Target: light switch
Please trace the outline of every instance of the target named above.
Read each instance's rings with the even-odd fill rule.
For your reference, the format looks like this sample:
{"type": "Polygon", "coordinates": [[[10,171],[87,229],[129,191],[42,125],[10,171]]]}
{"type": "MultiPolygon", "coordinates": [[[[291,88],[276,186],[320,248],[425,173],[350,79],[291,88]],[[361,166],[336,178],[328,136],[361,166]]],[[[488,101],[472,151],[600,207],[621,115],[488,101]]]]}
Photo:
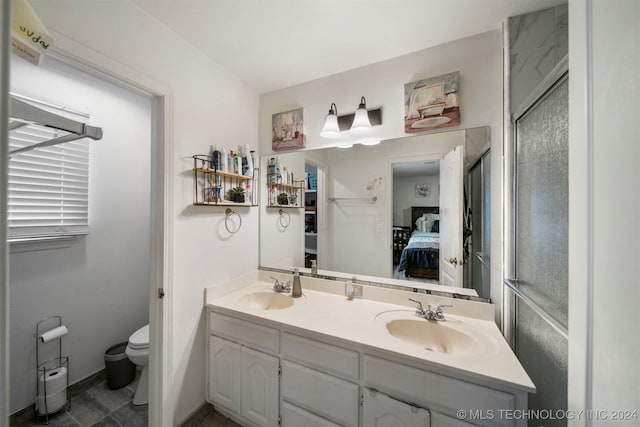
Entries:
{"type": "Polygon", "coordinates": [[[376,231],[379,233],[383,233],[383,224],[382,222],[378,222],[377,224],[376,222],[376,231]]]}

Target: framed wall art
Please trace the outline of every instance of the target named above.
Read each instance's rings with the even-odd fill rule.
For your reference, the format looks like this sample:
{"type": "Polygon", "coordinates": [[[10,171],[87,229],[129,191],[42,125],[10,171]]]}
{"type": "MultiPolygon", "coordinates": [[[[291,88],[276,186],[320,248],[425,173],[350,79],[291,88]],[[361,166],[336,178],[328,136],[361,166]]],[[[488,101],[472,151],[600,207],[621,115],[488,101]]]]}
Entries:
{"type": "Polygon", "coordinates": [[[405,105],[404,126],[406,133],[414,133],[439,128],[455,126],[460,125],[459,94],[459,71],[451,73],[404,84],[405,105]]]}
{"type": "Polygon", "coordinates": [[[274,114],[272,116],[272,150],[277,151],[304,148],[306,145],[306,136],[304,133],[303,108],[274,114]]]}
{"type": "Polygon", "coordinates": [[[415,187],[415,197],[418,198],[426,198],[431,196],[431,185],[429,184],[416,184],[415,187]]]}

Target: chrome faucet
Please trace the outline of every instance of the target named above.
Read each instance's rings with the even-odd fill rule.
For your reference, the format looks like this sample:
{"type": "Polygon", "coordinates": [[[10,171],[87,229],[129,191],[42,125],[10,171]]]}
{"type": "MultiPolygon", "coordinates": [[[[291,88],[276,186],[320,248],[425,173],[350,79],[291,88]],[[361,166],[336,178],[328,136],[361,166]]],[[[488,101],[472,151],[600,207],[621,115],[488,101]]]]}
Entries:
{"type": "Polygon", "coordinates": [[[292,295],[290,295],[294,298],[297,298],[302,296],[302,292],[301,285],[300,276],[298,268],[294,268],[293,284],[292,295]]]}
{"type": "Polygon", "coordinates": [[[426,311],[420,301],[409,298],[409,300],[417,304],[415,315],[424,319],[429,320],[441,321],[445,320],[445,316],[442,308],[449,307],[454,307],[451,305],[445,305],[447,304],[437,305],[435,312],[431,309],[431,305],[427,305],[426,311]]]}
{"type": "Polygon", "coordinates": [[[286,284],[273,277],[270,278],[274,280],[273,291],[280,293],[287,293],[291,291],[291,282],[287,280],[286,284]]]}

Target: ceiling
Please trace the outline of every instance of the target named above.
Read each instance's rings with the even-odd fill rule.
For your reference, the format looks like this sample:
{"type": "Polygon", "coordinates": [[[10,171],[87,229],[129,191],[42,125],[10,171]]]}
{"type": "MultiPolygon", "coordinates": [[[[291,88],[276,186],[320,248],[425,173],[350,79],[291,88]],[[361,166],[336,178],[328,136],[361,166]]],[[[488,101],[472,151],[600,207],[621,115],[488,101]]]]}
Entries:
{"type": "Polygon", "coordinates": [[[469,36],[499,28],[504,18],[560,4],[564,0],[132,0],[139,7],[174,31],[213,60],[224,67],[260,93],[265,93],[469,36]]]}

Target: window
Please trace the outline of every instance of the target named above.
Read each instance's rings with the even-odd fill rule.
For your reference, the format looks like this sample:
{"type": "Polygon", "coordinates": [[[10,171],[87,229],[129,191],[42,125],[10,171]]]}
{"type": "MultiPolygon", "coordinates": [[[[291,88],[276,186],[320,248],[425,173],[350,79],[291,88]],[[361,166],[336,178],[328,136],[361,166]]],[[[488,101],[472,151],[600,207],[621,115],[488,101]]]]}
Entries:
{"type": "MultiPolygon", "coordinates": [[[[89,143],[84,139],[36,149],[12,155],[9,162],[8,203],[8,241],[15,241],[88,234],[89,143]]],[[[35,124],[29,124],[10,131],[9,146],[10,151],[62,136],[67,132],[35,124]]]]}

